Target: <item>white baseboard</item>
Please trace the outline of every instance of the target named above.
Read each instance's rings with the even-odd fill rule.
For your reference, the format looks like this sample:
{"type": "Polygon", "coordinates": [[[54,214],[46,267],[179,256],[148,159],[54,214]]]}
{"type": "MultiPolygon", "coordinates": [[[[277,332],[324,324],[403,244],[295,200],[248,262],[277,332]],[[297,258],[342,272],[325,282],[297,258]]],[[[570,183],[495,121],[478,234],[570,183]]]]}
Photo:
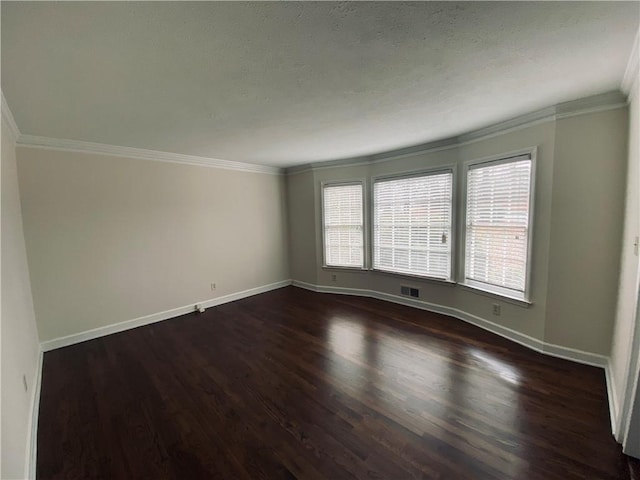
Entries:
{"type": "Polygon", "coordinates": [[[331,293],[369,297],[433,312],[447,315],[472,324],[541,353],[583,364],[604,368],[608,365],[608,357],[567,347],[551,344],[461,310],[451,307],[426,302],[419,300],[371,290],[317,285],[295,280],[291,283],[295,286],[322,293],[331,293]]]}
{"type": "Polygon", "coordinates": [[[607,393],[612,433],[615,439],[619,441],[618,423],[619,405],[616,393],[613,377],[611,370],[610,362],[606,362],[605,371],[607,393]]]}
{"type": "Polygon", "coordinates": [[[42,380],[43,356],[43,350],[39,349],[35,375],[32,387],[30,424],[28,428],[27,454],[25,470],[28,479],[32,480],[36,478],[37,441],[37,436],[39,412],[41,386],[42,380]]]}
{"type": "Polygon", "coordinates": [[[45,352],[93,339],[150,324],[165,320],[193,312],[195,304],[200,304],[207,308],[227,303],[280,288],[291,285],[291,279],[278,282],[242,291],[208,300],[195,302],[188,305],[152,314],[126,321],[50,340],[40,343],[41,349],[45,352]]]}
{"type": "MultiPolygon", "coordinates": [[[[479,327],[541,353],[583,364],[604,368],[606,379],[612,426],[612,432],[616,435],[616,423],[618,407],[610,373],[608,357],[567,347],[551,344],[458,309],[372,290],[316,285],[296,280],[286,280],[274,283],[173,309],[64,337],[42,342],[34,394],[34,398],[39,399],[42,370],[42,352],[44,352],[145,325],[165,320],[193,312],[195,304],[202,304],[206,308],[230,302],[291,285],[317,292],[360,296],[373,298],[450,316],[479,327]]],[[[35,478],[37,438],[37,425],[39,402],[34,401],[31,431],[29,478],[35,478]]]]}

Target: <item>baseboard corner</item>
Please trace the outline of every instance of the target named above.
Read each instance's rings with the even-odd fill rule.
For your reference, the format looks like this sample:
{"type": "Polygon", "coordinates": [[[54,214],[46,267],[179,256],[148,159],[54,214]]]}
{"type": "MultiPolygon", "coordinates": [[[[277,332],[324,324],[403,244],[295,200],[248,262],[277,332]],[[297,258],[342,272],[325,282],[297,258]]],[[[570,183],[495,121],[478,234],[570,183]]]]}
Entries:
{"type": "Polygon", "coordinates": [[[614,378],[611,369],[610,358],[604,367],[605,373],[605,378],[609,410],[612,433],[616,441],[620,442],[619,438],[618,426],[619,406],[617,398],[614,378]]]}

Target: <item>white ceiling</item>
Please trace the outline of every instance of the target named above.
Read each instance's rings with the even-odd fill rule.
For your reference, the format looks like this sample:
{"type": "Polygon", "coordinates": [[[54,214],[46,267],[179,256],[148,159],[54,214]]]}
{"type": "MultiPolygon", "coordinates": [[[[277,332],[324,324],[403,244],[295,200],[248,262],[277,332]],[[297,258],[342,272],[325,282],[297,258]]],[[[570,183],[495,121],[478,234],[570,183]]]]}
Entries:
{"type": "Polygon", "coordinates": [[[22,133],[277,166],[285,166],[371,154],[453,136],[550,105],[619,88],[638,26],[639,3],[587,2],[495,2],[262,3],[30,2],[1,2],[2,89],[22,133]]]}

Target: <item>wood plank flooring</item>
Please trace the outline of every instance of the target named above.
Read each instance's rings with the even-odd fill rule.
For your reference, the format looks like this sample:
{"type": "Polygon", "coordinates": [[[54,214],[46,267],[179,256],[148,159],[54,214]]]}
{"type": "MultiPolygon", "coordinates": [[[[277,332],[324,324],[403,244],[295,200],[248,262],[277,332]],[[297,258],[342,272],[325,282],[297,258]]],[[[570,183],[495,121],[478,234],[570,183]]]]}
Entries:
{"type": "Polygon", "coordinates": [[[458,320],[377,300],[315,293],[288,287],[210,309],[203,314],[193,314],[45,353],[38,436],[37,476],[41,479],[165,479],[276,479],[281,478],[320,479],[628,479],[625,457],[611,435],[603,370],[545,356],[458,320]]]}

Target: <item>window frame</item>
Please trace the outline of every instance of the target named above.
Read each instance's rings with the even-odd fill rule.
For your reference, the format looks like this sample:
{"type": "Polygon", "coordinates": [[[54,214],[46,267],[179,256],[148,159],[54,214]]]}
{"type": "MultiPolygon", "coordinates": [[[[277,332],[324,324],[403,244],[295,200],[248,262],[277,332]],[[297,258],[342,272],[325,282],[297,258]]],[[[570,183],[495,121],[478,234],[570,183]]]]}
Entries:
{"type": "Polygon", "coordinates": [[[370,206],[369,233],[369,246],[370,270],[377,273],[397,276],[420,280],[432,281],[449,284],[456,284],[457,260],[457,207],[458,203],[457,186],[457,164],[450,163],[431,168],[407,171],[395,173],[371,176],[370,181],[370,196],[369,200],[370,206]],[[375,245],[374,241],[375,233],[375,204],[374,193],[375,183],[387,180],[394,180],[442,174],[443,173],[451,173],[452,177],[451,210],[451,240],[450,269],[448,278],[437,277],[424,275],[413,274],[405,272],[398,272],[377,268],[374,266],[374,253],[375,245]]]}
{"type": "Polygon", "coordinates": [[[367,199],[366,182],[362,179],[352,179],[354,180],[325,181],[320,182],[320,214],[321,234],[322,256],[322,269],[330,269],[356,271],[364,271],[368,270],[369,258],[369,248],[367,231],[368,227],[367,216],[367,199]],[[324,200],[326,187],[349,186],[352,185],[360,185],[362,193],[362,226],[363,262],[363,266],[350,266],[328,265],[326,259],[325,214],[324,200]]]}
{"type": "Polygon", "coordinates": [[[495,296],[528,306],[532,304],[531,297],[531,281],[533,262],[533,244],[535,209],[536,166],[537,147],[531,147],[478,159],[474,159],[463,162],[464,171],[462,188],[463,194],[461,199],[462,205],[462,218],[460,235],[461,239],[458,278],[460,279],[458,284],[483,294],[495,296]],[[516,290],[514,290],[466,278],[467,224],[468,177],[469,171],[480,166],[491,166],[518,162],[526,159],[531,161],[529,189],[529,214],[527,230],[528,235],[527,242],[527,252],[525,268],[525,283],[524,290],[520,296],[516,290]]]}

